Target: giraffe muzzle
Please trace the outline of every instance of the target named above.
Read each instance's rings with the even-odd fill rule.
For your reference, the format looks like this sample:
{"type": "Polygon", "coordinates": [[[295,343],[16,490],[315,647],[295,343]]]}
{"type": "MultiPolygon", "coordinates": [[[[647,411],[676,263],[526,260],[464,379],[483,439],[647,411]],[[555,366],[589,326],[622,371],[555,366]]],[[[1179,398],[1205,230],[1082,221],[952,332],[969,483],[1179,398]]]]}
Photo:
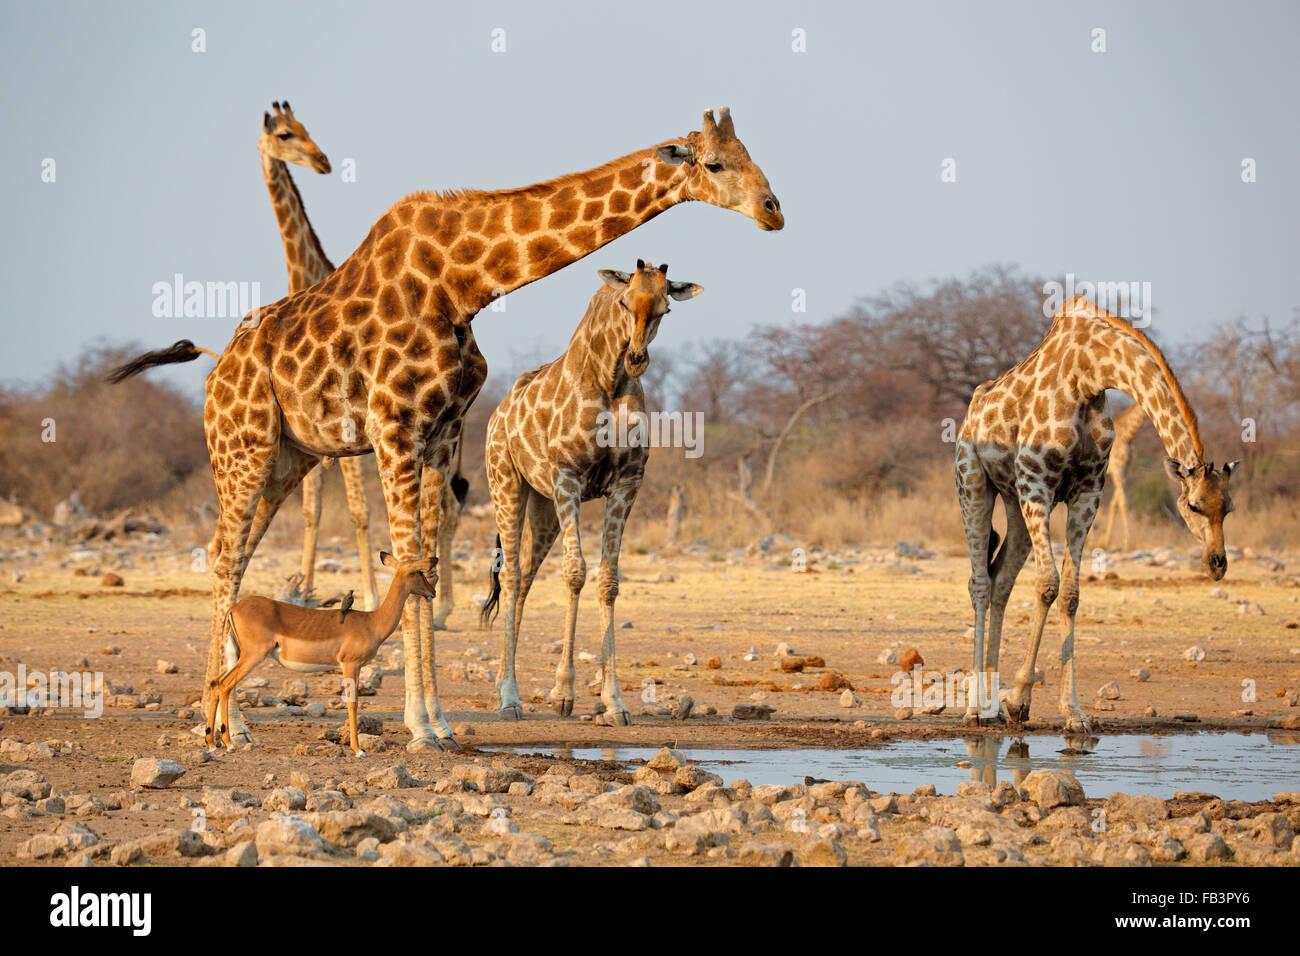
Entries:
{"type": "Polygon", "coordinates": [[[332,169],[331,165],[326,155],[322,152],[315,155],[312,159],[312,167],[314,171],[323,174],[329,174],[332,169]]]}
{"type": "Polygon", "coordinates": [[[625,360],[625,367],[629,375],[635,377],[639,377],[648,368],[649,358],[648,350],[631,348],[627,353],[625,360]]]}

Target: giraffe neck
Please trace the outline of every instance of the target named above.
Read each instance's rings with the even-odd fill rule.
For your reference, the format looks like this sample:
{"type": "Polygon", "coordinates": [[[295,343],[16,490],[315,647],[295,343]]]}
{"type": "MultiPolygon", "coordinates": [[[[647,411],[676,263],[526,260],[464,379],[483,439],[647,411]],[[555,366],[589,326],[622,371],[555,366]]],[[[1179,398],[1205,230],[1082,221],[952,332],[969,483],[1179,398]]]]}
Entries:
{"type": "Polygon", "coordinates": [[[1109,388],[1115,388],[1131,396],[1155,428],[1168,455],[1190,467],[1203,461],[1203,448],[1195,415],[1160,350],[1143,334],[1122,320],[1099,314],[1067,316],[1061,323],[1060,330],[1067,349],[1073,344],[1078,346],[1074,375],[1067,378],[1067,388],[1072,384],[1079,400],[1088,400],[1109,388]]]}
{"type": "MultiPolygon", "coordinates": [[[[411,197],[423,206],[413,216],[416,232],[436,243],[440,276],[459,318],[471,318],[497,298],[566,267],[677,204],[692,198],[686,188],[688,166],[663,163],[652,146],[595,168],[523,188],[493,192],[425,193],[411,197]]],[[[383,246],[383,237],[376,236],[378,249],[383,246]]]]}
{"type": "Polygon", "coordinates": [[[284,246],[291,294],[314,285],[334,270],[307,216],[301,196],[286,164],[263,153],[262,158],[263,171],[284,246]]]}
{"type": "Polygon", "coordinates": [[[616,312],[617,294],[607,287],[602,287],[592,298],[583,319],[572,337],[564,358],[566,371],[579,378],[590,378],[606,395],[614,395],[625,373],[623,362],[629,343],[624,324],[619,322],[616,312]]]}

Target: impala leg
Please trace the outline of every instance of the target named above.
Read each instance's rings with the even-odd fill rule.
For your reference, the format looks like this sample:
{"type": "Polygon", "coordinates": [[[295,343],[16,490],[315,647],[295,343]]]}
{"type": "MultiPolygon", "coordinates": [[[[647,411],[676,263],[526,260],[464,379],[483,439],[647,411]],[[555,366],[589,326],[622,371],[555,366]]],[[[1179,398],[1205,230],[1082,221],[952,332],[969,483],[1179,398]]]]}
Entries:
{"type": "Polygon", "coordinates": [[[360,746],[357,726],[358,690],[359,661],[341,661],[340,666],[345,688],[350,687],[351,691],[346,700],[351,744],[354,754],[359,757],[367,756],[360,746]]]}

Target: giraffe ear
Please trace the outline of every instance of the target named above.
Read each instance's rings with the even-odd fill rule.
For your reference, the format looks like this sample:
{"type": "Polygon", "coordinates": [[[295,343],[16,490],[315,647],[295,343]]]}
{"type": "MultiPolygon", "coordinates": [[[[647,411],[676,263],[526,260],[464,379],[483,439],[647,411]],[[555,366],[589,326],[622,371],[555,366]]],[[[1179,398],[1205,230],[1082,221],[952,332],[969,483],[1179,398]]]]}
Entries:
{"type": "Polygon", "coordinates": [[[1222,473],[1225,479],[1230,477],[1235,470],[1240,466],[1241,460],[1239,459],[1231,462],[1225,463],[1222,469],[1222,473]]]}
{"type": "Polygon", "coordinates": [[[674,299],[680,301],[689,299],[698,295],[703,291],[702,287],[694,283],[684,282],[668,282],[668,293],[674,299]]]}
{"type": "Polygon", "coordinates": [[[661,160],[669,165],[676,166],[684,162],[692,166],[695,161],[695,155],[690,148],[681,143],[657,147],[656,153],[661,160]]]}
{"type": "Polygon", "coordinates": [[[268,132],[272,129],[272,125],[271,117],[269,112],[264,112],[264,130],[268,132]]]}
{"type": "Polygon", "coordinates": [[[1181,482],[1191,474],[1190,470],[1180,462],[1172,458],[1166,458],[1165,463],[1165,470],[1167,475],[1174,480],[1181,482]]]}
{"type": "Polygon", "coordinates": [[[620,272],[613,270],[598,270],[598,275],[604,282],[608,286],[616,292],[620,292],[627,288],[631,280],[631,276],[627,273],[620,272]]]}

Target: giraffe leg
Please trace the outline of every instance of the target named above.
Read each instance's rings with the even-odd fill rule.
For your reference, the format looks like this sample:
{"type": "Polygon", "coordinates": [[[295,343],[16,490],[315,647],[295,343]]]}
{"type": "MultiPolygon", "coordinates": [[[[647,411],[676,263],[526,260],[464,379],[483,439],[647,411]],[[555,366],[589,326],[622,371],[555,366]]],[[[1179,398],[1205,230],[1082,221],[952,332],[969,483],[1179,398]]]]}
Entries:
{"type": "MultiPolygon", "coordinates": [[[[426,710],[429,714],[439,747],[443,750],[453,751],[461,749],[441,709],[437,688],[435,634],[432,599],[418,597],[417,601],[420,611],[420,628],[421,678],[426,710]]],[[[421,474],[420,492],[421,548],[434,551],[440,526],[442,489],[446,484],[445,461],[426,462],[421,474]]]]}
{"type": "MultiPolygon", "coordinates": [[[[378,443],[375,449],[388,515],[394,555],[399,562],[417,560],[420,553],[420,505],[421,463],[411,448],[395,443],[388,444],[378,443]]],[[[431,724],[426,706],[422,674],[423,662],[420,645],[420,598],[413,595],[406,601],[402,615],[402,627],[404,666],[404,723],[412,737],[407,750],[441,749],[431,724]]]]}
{"type": "Polygon", "coordinates": [[[1122,538],[1124,550],[1128,551],[1130,547],[1129,513],[1127,503],[1127,497],[1121,481],[1117,481],[1115,485],[1116,499],[1119,504],[1119,511],[1123,529],[1122,534],[1122,538]]]}
{"type": "Polygon", "coordinates": [[[527,497],[531,492],[509,460],[507,448],[498,427],[498,419],[494,416],[489,428],[487,455],[487,475],[498,531],[500,552],[495,558],[500,589],[499,604],[504,620],[501,666],[496,683],[499,704],[498,715],[501,720],[522,720],[523,712],[516,679],[515,656],[517,640],[517,623],[522,615],[519,605],[520,579],[519,551],[527,497]]]}
{"type": "Polygon", "coordinates": [[[368,611],[376,609],[380,603],[375,575],[374,556],[369,533],[369,508],[366,496],[361,456],[338,458],[338,466],[343,477],[350,517],[354,526],[361,568],[364,609],[368,611]]]}
{"type": "Polygon", "coordinates": [[[302,489],[304,537],[301,565],[302,582],[301,587],[303,594],[307,594],[313,586],[322,503],[323,467],[316,467],[302,480],[302,489]]]}
{"type": "Polygon", "coordinates": [[[1062,678],[1060,709],[1066,720],[1066,732],[1088,735],[1092,729],[1079,701],[1075,681],[1074,664],[1075,656],[1074,629],[1079,597],[1079,569],[1087,535],[1100,504],[1101,488],[1081,492],[1075,500],[1069,504],[1067,520],[1067,544],[1061,584],[1061,597],[1063,601],[1061,658],[1062,678]]]}
{"type": "MultiPolygon", "coordinates": [[[[984,627],[990,599],[989,552],[992,512],[996,500],[974,447],[966,442],[959,441],[955,453],[955,464],[957,491],[971,566],[968,588],[974,613],[973,683],[979,685],[984,664],[984,627]]],[[[968,685],[965,723],[978,725],[984,712],[981,697],[984,686],[972,687],[968,685]]]]}
{"type": "Polygon", "coordinates": [[[442,514],[438,530],[436,554],[439,560],[439,574],[438,597],[433,616],[434,629],[445,629],[446,622],[454,608],[453,573],[453,540],[461,515],[461,505],[452,491],[451,481],[443,481],[441,498],[442,514]]]}
{"type": "Polygon", "coordinates": [[[603,716],[613,723],[631,723],[630,711],[622,698],[616,674],[614,608],[619,588],[619,560],[623,532],[639,488],[641,476],[639,471],[634,477],[615,484],[607,499],[602,542],[602,561],[598,582],[601,607],[603,685],[601,694],[606,710],[603,716]]]}
{"type": "MultiPolygon", "coordinates": [[[[519,561],[522,573],[519,585],[514,618],[514,635],[520,635],[525,603],[538,572],[559,533],[559,523],[553,502],[526,487],[527,497],[525,507],[529,533],[519,550],[519,561]]],[[[573,685],[573,663],[571,653],[567,658],[562,651],[556,674],[556,683],[549,695],[556,714],[563,717],[571,716],[575,699],[573,685]]]]}
{"type": "MultiPolygon", "coordinates": [[[[1006,608],[1012,591],[1031,549],[1031,541],[1016,498],[1003,498],[1008,523],[1006,538],[991,568],[991,599],[984,666],[985,672],[991,675],[991,684],[988,690],[991,701],[1000,701],[999,675],[1000,649],[1006,608]]],[[[1005,720],[1005,715],[999,703],[996,720],[1005,720]]]]}
{"type": "Polygon", "coordinates": [[[1025,660],[1016,675],[1014,685],[1006,698],[1007,717],[1018,722],[1029,718],[1035,664],[1048,612],[1059,592],[1060,578],[1056,568],[1049,534],[1050,500],[1044,491],[1034,491],[1020,502],[1020,508],[1032,544],[1036,568],[1037,604],[1030,644],[1025,660]]]}
{"type": "MultiPolygon", "coordinates": [[[[358,550],[362,579],[362,608],[368,611],[376,609],[380,602],[375,576],[374,560],[369,531],[369,508],[366,496],[361,456],[355,456],[336,459],[343,479],[350,518],[353,524],[358,550]]],[[[306,494],[306,482],[304,482],[304,499],[306,494]]]]}

